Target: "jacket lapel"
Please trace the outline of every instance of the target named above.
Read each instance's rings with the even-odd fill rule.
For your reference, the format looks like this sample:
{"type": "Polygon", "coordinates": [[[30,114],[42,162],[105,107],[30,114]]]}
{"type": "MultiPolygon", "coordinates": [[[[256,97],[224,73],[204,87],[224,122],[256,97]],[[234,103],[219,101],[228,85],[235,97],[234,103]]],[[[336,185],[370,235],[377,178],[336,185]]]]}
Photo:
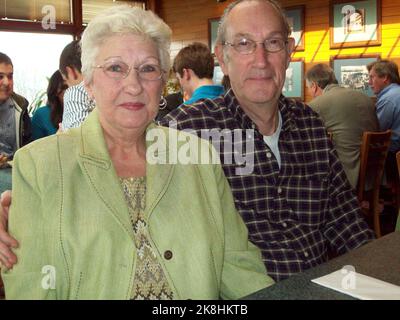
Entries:
{"type": "Polygon", "coordinates": [[[79,163],[84,174],[97,195],[120,225],[129,235],[133,240],[133,232],[125,199],[118,177],[112,164],[104,138],[102,129],[99,122],[96,108],[91,113],[86,121],[82,124],[81,131],[79,163]]]}
{"type": "MultiPolygon", "coordinates": [[[[84,174],[97,195],[109,210],[109,211],[132,239],[134,238],[128,210],[119,180],[111,161],[98,118],[98,113],[96,109],[91,113],[86,121],[82,124],[81,131],[79,163],[84,174]]],[[[167,155],[168,145],[168,129],[159,127],[152,123],[146,130],[146,157],[147,161],[146,168],[146,215],[149,219],[155,207],[166,191],[173,174],[173,165],[165,163],[164,159],[168,159],[167,155]],[[156,136],[157,139],[151,139],[151,136],[156,136]]]]}
{"type": "Polygon", "coordinates": [[[172,178],[174,166],[168,163],[168,133],[170,129],[158,126],[153,123],[148,126],[146,133],[146,157],[147,161],[146,168],[146,215],[149,220],[154,209],[166,191],[172,178]]]}

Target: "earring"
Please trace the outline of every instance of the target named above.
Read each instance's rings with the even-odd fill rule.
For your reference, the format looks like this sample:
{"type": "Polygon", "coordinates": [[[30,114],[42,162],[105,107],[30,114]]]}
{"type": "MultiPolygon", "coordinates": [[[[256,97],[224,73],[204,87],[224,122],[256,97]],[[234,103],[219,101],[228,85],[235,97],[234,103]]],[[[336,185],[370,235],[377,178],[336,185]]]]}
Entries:
{"type": "Polygon", "coordinates": [[[167,106],[167,102],[164,96],[161,96],[161,99],[159,105],[159,109],[162,110],[166,108],[167,106]]]}

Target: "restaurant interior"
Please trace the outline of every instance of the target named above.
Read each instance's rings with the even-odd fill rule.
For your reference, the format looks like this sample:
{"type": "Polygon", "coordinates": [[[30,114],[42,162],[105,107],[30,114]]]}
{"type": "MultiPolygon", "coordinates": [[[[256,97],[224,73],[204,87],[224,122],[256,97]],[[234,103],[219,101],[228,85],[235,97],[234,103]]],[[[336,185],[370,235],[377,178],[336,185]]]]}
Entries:
{"type": "MultiPolygon", "coordinates": [[[[53,71],[59,68],[59,59],[62,49],[73,40],[79,39],[89,22],[101,11],[115,5],[127,5],[140,7],[152,11],[165,21],[172,31],[171,53],[170,58],[172,62],[181,49],[194,42],[201,42],[210,48],[214,59],[214,84],[220,84],[224,75],[214,52],[220,19],[225,9],[234,0],[147,0],[141,1],[119,0],[0,0],[0,52],[6,53],[12,58],[14,67],[14,91],[29,101],[28,111],[31,117],[40,106],[45,105],[47,83],[53,71]]],[[[284,96],[307,104],[314,99],[307,87],[306,74],[313,66],[322,63],[332,67],[340,86],[363,92],[375,105],[378,96],[370,89],[367,65],[375,61],[389,60],[400,66],[400,0],[280,0],[280,4],[285,10],[295,43],[282,92],[284,96]]],[[[301,278],[290,278],[274,285],[273,289],[250,296],[247,299],[299,299],[347,299],[347,296],[314,287],[310,280],[334,271],[345,263],[357,265],[357,271],[400,287],[400,151],[397,151],[396,170],[389,175],[385,167],[392,131],[388,130],[380,133],[364,132],[360,142],[360,167],[357,187],[354,191],[364,216],[377,239],[384,239],[379,244],[367,250],[356,252],[347,260],[332,253],[332,264],[313,271],[301,278]],[[382,255],[381,259],[367,258],[372,254],[382,255]]],[[[0,173],[0,193],[12,188],[12,165],[4,160],[0,173]]],[[[166,96],[180,91],[179,83],[174,72],[170,71],[168,81],[163,91],[166,96]]],[[[0,300],[5,298],[3,285],[0,277],[0,300]]],[[[335,141],[334,133],[329,132],[331,141],[335,141]]],[[[398,291],[394,290],[393,297],[399,299],[398,291]]]]}

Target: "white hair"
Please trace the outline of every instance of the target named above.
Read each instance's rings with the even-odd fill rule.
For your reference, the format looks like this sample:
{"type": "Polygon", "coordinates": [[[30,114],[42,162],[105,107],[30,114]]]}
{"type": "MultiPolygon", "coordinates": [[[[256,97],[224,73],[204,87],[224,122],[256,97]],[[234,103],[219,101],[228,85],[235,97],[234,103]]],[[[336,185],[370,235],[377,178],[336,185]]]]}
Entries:
{"type": "Polygon", "coordinates": [[[132,7],[125,5],[118,5],[105,10],[98,15],[89,23],[82,36],[81,43],[81,48],[82,74],[84,75],[86,83],[91,83],[93,74],[93,67],[101,45],[108,38],[119,34],[122,35],[127,34],[140,35],[152,40],[157,46],[161,67],[164,71],[168,72],[170,68],[170,56],[171,30],[167,24],[153,12],[144,10],[138,7],[132,7]]]}

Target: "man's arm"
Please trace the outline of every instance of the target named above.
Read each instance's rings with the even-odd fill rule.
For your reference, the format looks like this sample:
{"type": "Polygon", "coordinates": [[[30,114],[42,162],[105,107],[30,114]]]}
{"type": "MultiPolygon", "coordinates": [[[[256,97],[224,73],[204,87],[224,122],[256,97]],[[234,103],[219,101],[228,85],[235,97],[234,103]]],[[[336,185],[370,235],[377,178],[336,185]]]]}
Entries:
{"type": "Polygon", "coordinates": [[[384,100],[382,100],[377,102],[376,106],[376,110],[377,116],[381,130],[384,131],[392,128],[393,124],[393,122],[396,116],[395,113],[395,106],[392,101],[384,100]]]}
{"type": "Polygon", "coordinates": [[[11,202],[11,191],[7,190],[1,194],[0,201],[0,263],[9,269],[13,267],[13,265],[17,263],[17,258],[15,254],[11,250],[11,248],[18,248],[18,242],[12,237],[7,233],[8,227],[8,215],[9,209],[11,202]]]}

